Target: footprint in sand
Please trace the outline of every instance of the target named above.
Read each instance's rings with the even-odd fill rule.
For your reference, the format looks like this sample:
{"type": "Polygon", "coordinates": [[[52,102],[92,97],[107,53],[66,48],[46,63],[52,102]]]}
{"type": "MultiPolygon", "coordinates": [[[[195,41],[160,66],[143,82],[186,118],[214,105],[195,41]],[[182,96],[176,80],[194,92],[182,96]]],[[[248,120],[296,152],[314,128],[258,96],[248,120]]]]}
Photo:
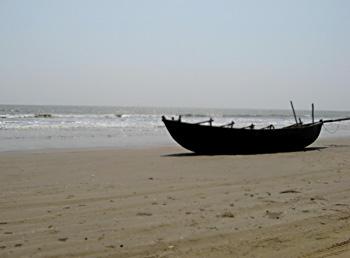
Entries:
{"type": "Polygon", "coordinates": [[[266,216],[270,219],[280,219],[283,213],[284,212],[272,212],[268,210],[266,210],[265,216],[266,216]]]}
{"type": "Polygon", "coordinates": [[[216,217],[227,218],[234,218],[235,217],[233,213],[229,211],[226,211],[221,214],[216,217]]]}
{"type": "Polygon", "coordinates": [[[135,215],[140,216],[152,216],[152,213],[146,212],[139,212],[135,215]]]}

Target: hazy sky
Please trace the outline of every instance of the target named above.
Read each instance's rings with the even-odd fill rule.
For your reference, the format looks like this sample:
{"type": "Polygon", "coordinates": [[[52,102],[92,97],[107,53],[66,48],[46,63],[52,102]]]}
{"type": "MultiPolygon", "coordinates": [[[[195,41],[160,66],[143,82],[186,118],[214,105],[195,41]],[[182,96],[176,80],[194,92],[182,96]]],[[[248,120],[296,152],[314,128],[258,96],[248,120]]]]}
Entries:
{"type": "Polygon", "coordinates": [[[293,99],[297,108],[309,108],[310,102],[315,102],[317,109],[350,110],[350,0],[277,0],[273,1],[193,0],[116,0],[112,1],[96,0],[40,0],[0,0],[0,104],[57,104],[212,107],[239,108],[289,108],[289,100],[293,99]]]}

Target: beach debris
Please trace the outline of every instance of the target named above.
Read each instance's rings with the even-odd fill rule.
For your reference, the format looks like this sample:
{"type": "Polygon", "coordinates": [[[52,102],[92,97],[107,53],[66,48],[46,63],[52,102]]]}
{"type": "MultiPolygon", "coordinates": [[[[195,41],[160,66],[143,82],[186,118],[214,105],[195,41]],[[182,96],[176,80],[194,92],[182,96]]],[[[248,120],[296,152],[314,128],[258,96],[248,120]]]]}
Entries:
{"type": "Polygon", "coordinates": [[[229,218],[234,218],[235,217],[233,213],[229,211],[226,211],[221,214],[216,217],[229,218]]]}
{"type": "Polygon", "coordinates": [[[152,216],[152,213],[148,212],[139,212],[135,215],[140,216],[152,216]]]}
{"type": "Polygon", "coordinates": [[[109,245],[104,247],[108,248],[115,248],[115,246],[113,245],[109,245]]]}
{"type": "Polygon", "coordinates": [[[298,191],[293,189],[289,189],[287,190],[281,191],[280,194],[295,193],[301,193],[298,191]]]}
{"type": "Polygon", "coordinates": [[[15,247],[20,247],[24,244],[18,243],[13,246],[15,247]]]}
{"type": "Polygon", "coordinates": [[[171,196],[168,196],[167,199],[171,200],[175,200],[175,198],[171,196]]]}
{"type": "Polygon", "coordinates": [[[49,229],[53,228],[53,225],[49,225],[48,227],[49,229]]]}
{"type": "Polygon", "coordinates": [[[125,246],[122,244],[120,244],[120,248],[123,248],[125,246]]]}
{"type": "Polygon", "coordinates": [[[169,245],[168,248],[171,249],[175,248],[175,246],[173,245],[169,245]]]}
{"type": "Polygon", "coordinates": [[[5,246],[0,246],[0,249],[5,249],[7,247],[5,246]]]}
{"type": "Polygon", "coordinates": [[[154,201],[150,204],[153,205],[158,205],[158,202],[154,201]]]}
{"type": "Polygon", "coordinates": [[[0,225],[5,225],[9,223],[6,222],[0,222],[0,225]]]}
{"type": "Polygon", "coordinates": [[[192,214],[192,212],[188,211],[186,211],[185,214],[188,215],[192,214]]]}
{"type": "Polygon", "coordinates": [[[282,217],[283,212],[272,212],[268,210],[266,210],[265,214],[268,218],[273,219],[280,219],[281,215],[282,217]]]}
{"type": "Polygon", "coordinates": [[[68,237],[63,237],[65,238],[59,238],[58,240],[62,242],[64,242],[68,240],[68,237]]]}
{"type": "Polygon", "coordinates": [[[88,240],[88,237],[85,237],[84,240],[88,240]]]}
{"type": "Polygon", "coordinates": [[[3,233],[5,234],[13,234],[13,232],[7,231],[5,232],[3,233]]]}
{"type": "Polygon", "coordinates": [[[153,177],[149,177],[148,180],[153,180],[154,178],[153,177]]]}

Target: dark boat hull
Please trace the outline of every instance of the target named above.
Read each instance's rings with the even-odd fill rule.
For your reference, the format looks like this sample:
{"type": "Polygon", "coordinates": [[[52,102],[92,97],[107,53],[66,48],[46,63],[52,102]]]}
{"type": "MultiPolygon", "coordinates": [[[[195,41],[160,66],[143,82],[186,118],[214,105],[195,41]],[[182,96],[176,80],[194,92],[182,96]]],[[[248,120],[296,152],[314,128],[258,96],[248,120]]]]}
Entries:
{"type": "Polygon", "coordinates": [[[280,152],[301,150],[313,143],[319,136],[323,123],[319,122],[310,124],[293,127],[289,127],[277,129],[250,129],[228,128],[186,123],[174,120],[162,119],[172,138],[183,147],[193,152],[200,154],[236,154],[265,153],[280,152]]]}

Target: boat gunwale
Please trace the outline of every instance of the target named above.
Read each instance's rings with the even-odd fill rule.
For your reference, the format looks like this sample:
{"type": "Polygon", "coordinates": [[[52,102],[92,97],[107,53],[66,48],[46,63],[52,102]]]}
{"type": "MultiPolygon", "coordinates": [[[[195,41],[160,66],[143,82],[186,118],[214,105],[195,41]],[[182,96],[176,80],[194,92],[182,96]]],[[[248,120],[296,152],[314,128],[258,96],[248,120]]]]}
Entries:
{"type": "Polygon", "coordinates": [[[193,126],[210,128],[214,128],[230,130],[238,130],[259,131],[271,131],[292,130],[300,130],[319,125],[323,125],[323,120],[319,120],[319,121],[313,123],[301,124],[294,124],[284,127],[267,129],[269,128],[257,128],[259,129],[253,128],[254,129],[246,128],[225,127],[217,125],[200,124],[196,123],[184,122],[180,120],[176,120],[168,119],[167,118],[163,116],[162,120],[163,122],[167,121],[173,123],[177,123],[177,124],[193,126]]]}

